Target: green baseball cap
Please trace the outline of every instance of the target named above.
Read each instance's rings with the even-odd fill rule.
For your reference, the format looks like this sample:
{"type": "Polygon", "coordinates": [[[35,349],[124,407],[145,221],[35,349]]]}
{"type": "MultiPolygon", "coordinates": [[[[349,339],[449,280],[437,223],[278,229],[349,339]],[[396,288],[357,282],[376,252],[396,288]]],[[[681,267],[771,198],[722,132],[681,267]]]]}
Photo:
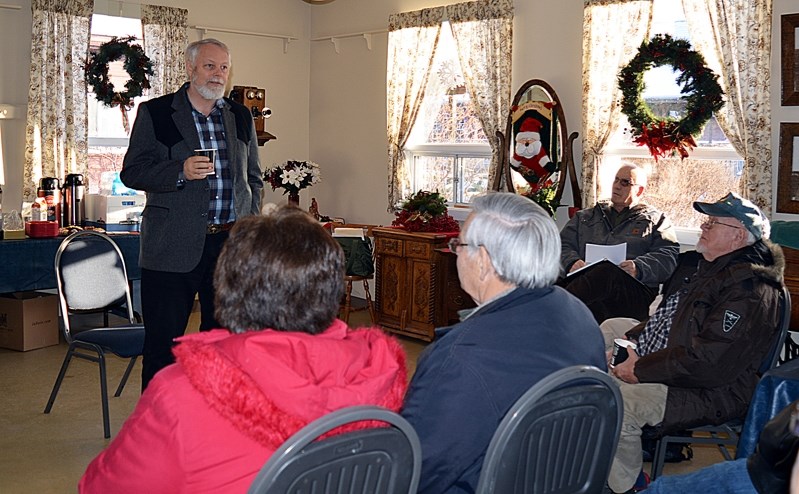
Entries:
{"type": "Polygon", "coordinates": [[[750,201],[731,191],[724,197],[713,203],[700,202],[698,201],[693,203],[694,209],[706,215],[718,217],[730,217],[739,220],[748,231],[753,234],[756,240],[769,237],[770,231],[770,225],[768,220],[759,208],[750,201]]]}

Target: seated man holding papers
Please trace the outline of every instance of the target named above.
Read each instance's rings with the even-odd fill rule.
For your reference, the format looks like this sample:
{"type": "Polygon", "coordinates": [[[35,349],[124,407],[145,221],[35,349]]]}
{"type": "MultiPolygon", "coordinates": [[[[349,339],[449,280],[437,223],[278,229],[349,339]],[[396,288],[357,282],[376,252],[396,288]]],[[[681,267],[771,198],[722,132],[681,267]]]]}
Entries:
{"type": "Polygon", "coordinates": [[[648,317],[649,307],[657,294],[659,284],[668,279],[675,268],[679,247],[673,226],[663,213],[641,202],[646,186],[647,177],[645,171],[632,164],[623,164],[615,175],[610,202],[598,202],[594,207],[579,212],[566,224],[561,232],[562,251],[560,264],[568,275],[558,283],[586,304],[598,322],[613,317],[628,317],[642,320],[648,317]],[[586,269],[579,269],[605,258],[613,262],[596,262],[586,269]],[[594,249],[601,252],[592,259],[589,255],[594,249]],[[608,253],[601,246],[614,246],[608,253]]]}

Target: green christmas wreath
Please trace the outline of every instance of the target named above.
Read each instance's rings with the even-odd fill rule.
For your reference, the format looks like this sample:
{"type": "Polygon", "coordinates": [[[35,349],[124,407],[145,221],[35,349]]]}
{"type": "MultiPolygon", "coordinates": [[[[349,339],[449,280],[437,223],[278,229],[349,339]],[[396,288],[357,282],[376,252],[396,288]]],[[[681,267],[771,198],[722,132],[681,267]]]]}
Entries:
{"type": "Polygon", "coordinates": [[[628,117],[634,142],[640,145],[646,145],[655,159],[678,153],[683,160],[695,146],[694,136],[700,133],[714,112],[723,106],[723,92],[717,81],[718,76],[706,66],[703,57],[692,49],[688,40],[674,39],[667,35],[656,35],[650,40],[642,43],[636,56],[619,72],[618,83],[622,94],[621,111],[628,117]],[[647,70],[662,65],[670,65],[681,72],[676,81],[682,86],[681,92],[686,103],[685,114],[681,119],[656,117],[641,96],[645,86],[643,76],[647,70]]]}
{"type": "Polygon", "coordinates": [[[114,38],[101,45],[96,53],[91,54],[85,68],[87,83],[92,87],[97,100],[110,107],[119,105],[124,112],[133,107],[133,98],[141,96],[144,90],[150,88],[148,77],[153,75],[152,62],[145,54],[141,46],[132,42],[137,38],[132,37],[114,38]],[[124,68],[130,77],[125,86],[125,91],[117,91],[109,79],[109,64],[124,57],[124,68]]]}

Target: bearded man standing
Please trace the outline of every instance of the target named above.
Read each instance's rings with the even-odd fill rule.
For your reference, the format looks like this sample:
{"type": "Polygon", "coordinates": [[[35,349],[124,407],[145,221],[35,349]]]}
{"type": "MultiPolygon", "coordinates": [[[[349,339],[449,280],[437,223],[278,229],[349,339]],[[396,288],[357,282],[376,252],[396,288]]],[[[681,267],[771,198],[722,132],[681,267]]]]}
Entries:
{"type": "Polygon", "coordinates": [[[262,183],[255,126],[250,112],[243,106],[223,97],[231,65],[229,49],[220,41],[208,38],[189,44],[186,50],[186,67],[189,81],[176,92],[140,104],[120,178],[127,187],[146,191],[147,201],[142,217],[140,263],[142,270],[142,309],[145,327],[142,379],[142,390],[160,369],[174,362],[172,351],[173,339],[183,334],[197,295],[201,306],[201,332],[219,327],[214,316],[214,298],[213,277],[215,265],[230,230],[237,219],[259,212],[262,183]],[[213,160],[205,156],[194,156],[197,149],[214,149],[213,160]]]}

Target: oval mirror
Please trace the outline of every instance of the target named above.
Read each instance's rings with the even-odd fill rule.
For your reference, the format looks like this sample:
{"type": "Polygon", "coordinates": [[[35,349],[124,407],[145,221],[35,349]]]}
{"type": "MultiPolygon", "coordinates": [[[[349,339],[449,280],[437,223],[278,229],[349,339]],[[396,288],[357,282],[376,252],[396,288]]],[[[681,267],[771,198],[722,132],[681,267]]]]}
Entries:
{"type": "MultiPolygon", "coordinates": [[[[549,84],[542,80],[534,79],[525,83],[517,92],[513,100],[503,139],[503,171],[498,175],[494,190],[500,190],[503,186],[509,191],[519,193],[532,197],[541,191],[546,192],[549,198],[546,202],[556,207],[559,203],[565,183],[565,175],[571,172],[573,189],[577,191],[575,195],[575,206],[579,206],[579,189],[577,185],[571,153],[571,144],[578,134],[568,135],[566,125],[564,112],[556,93],[549,84]]],[[[541,194],[535,199],[542,205],[541,194]]],[[[554,215],[554,208],[549,212],[554,215]]]]}

